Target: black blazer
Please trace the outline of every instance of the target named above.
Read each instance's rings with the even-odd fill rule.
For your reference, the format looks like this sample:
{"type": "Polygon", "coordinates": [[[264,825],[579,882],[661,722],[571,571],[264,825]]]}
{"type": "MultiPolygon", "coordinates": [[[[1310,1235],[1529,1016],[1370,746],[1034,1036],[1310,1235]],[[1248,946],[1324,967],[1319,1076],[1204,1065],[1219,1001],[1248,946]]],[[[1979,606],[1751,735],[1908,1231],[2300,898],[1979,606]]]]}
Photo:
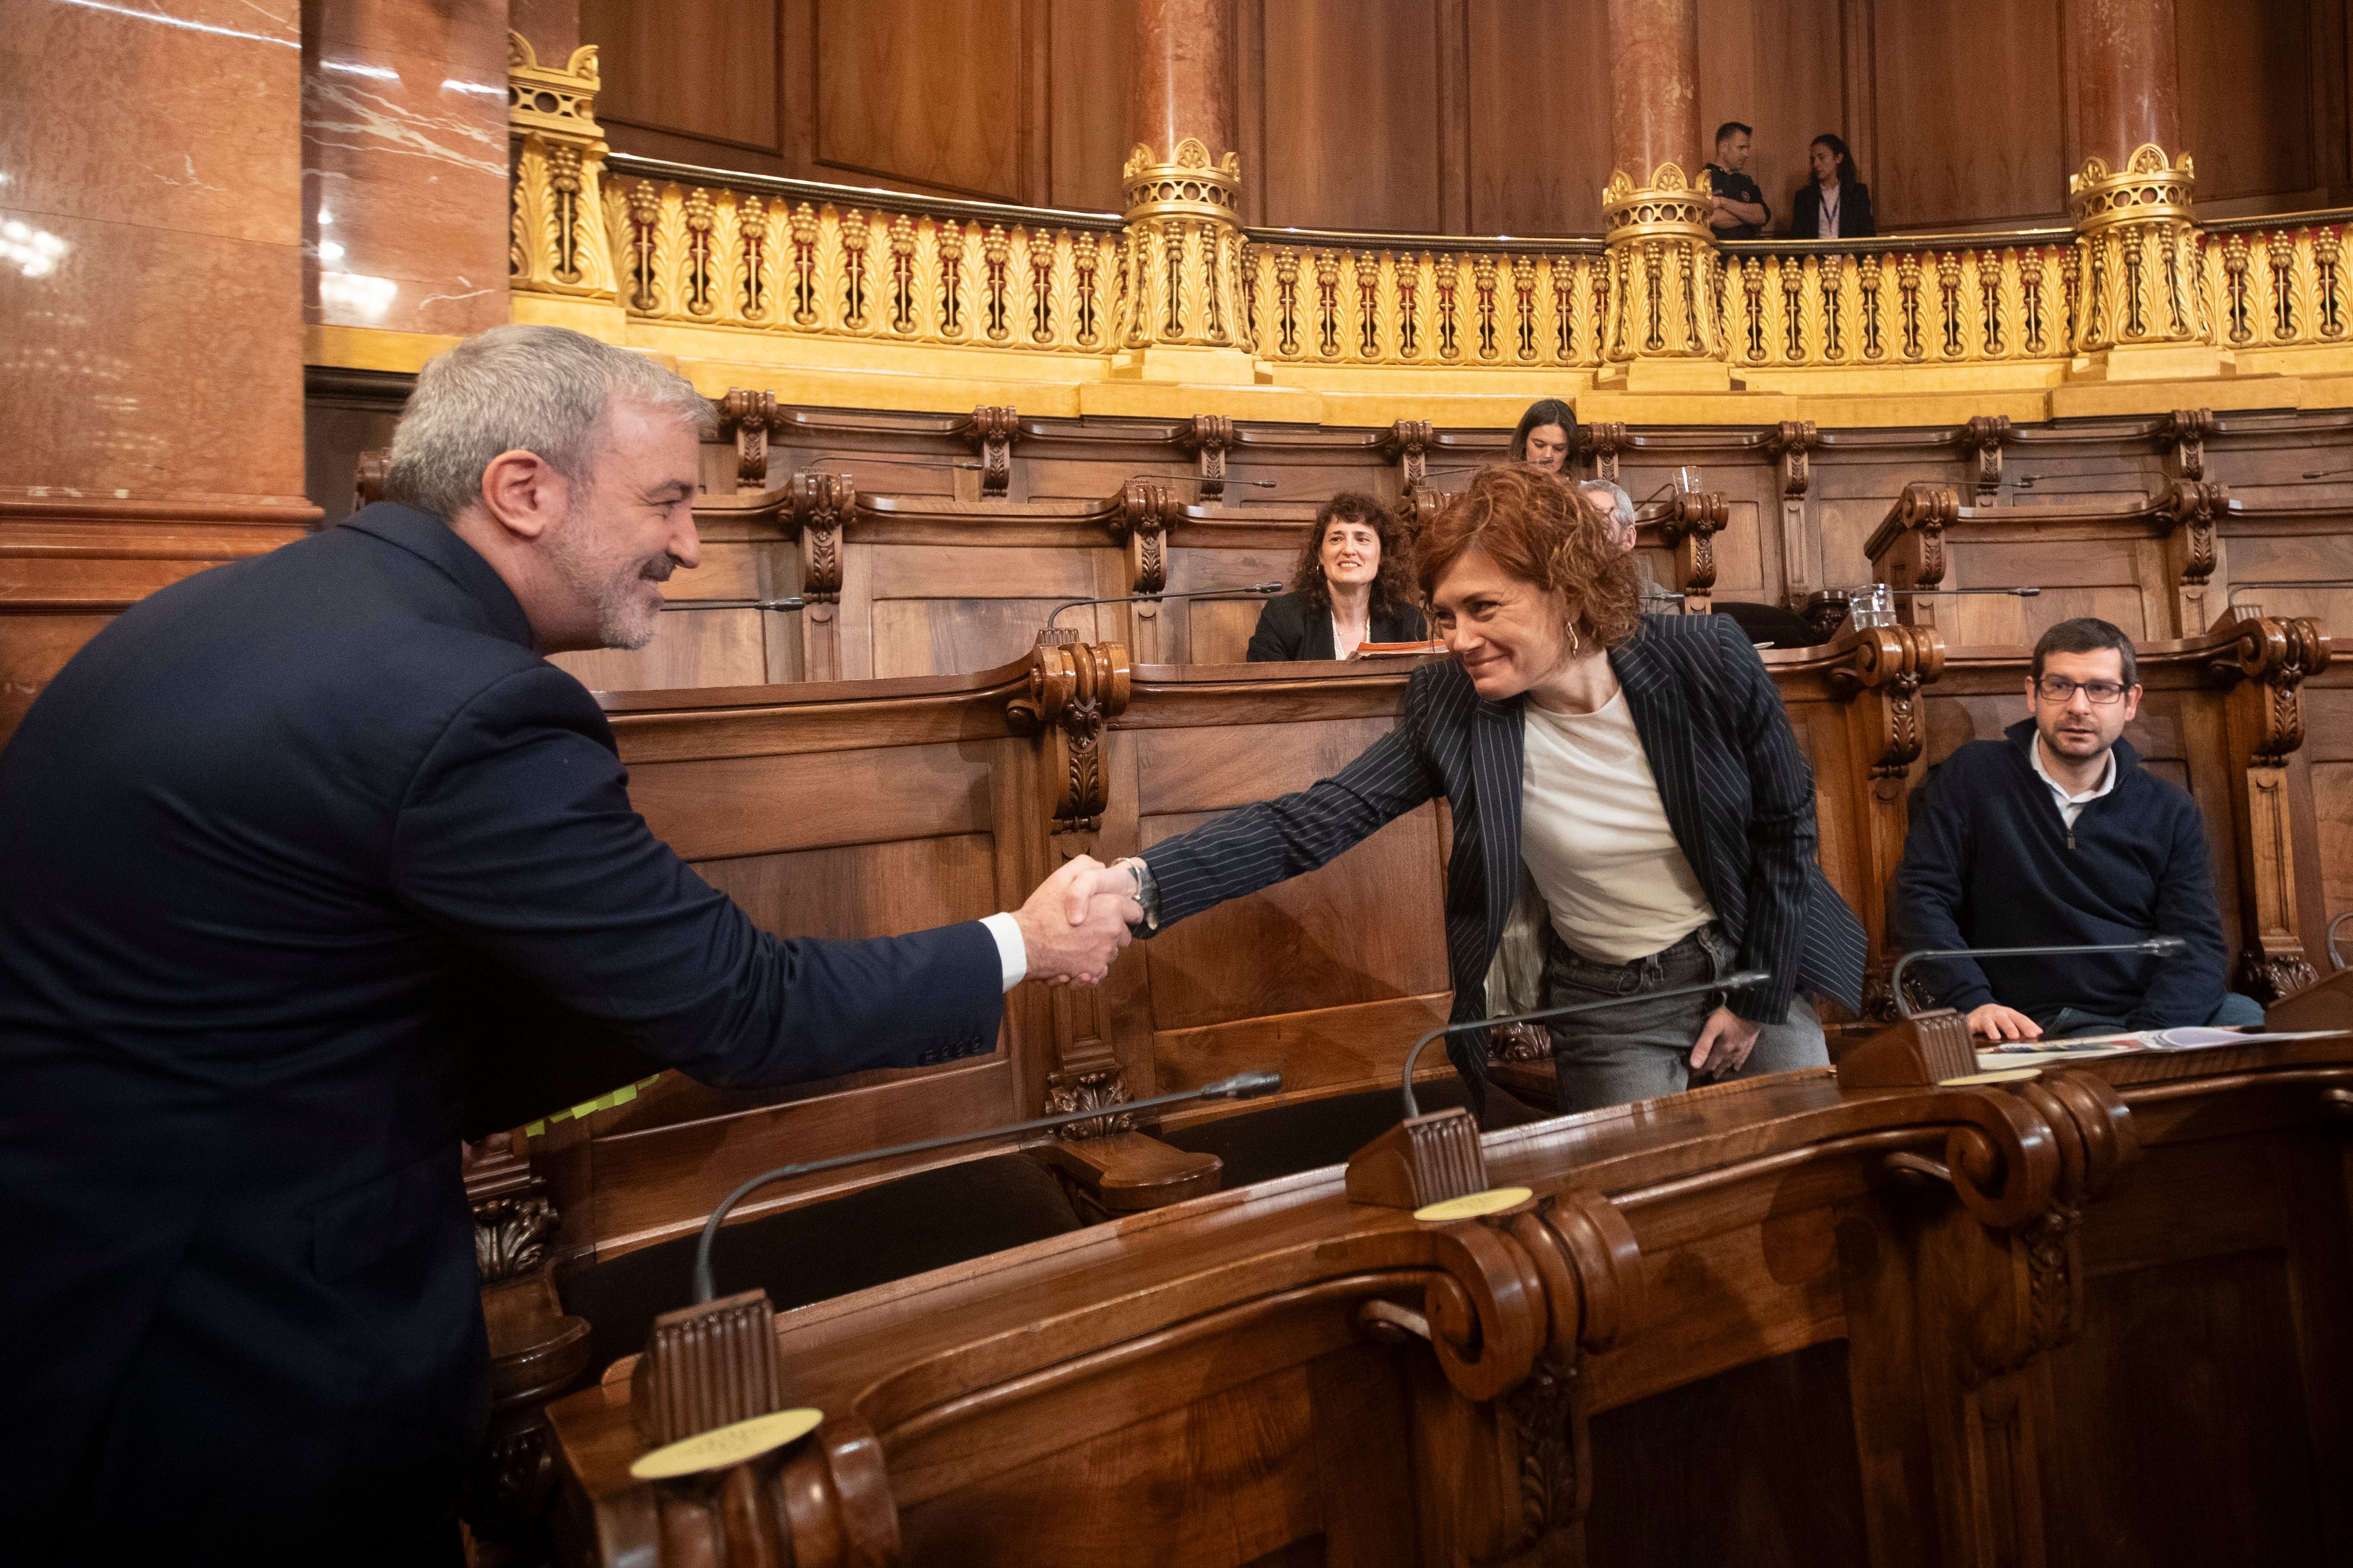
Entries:
{"type": "Polygon", "coordinates": [[[1822,209],[1820,187],[1810,183],[1798,190],[1793,196],[1791,222],[1788,237],[1795,239],[1874,237],[1876,230],[1868,185],[1857,182],[1842,184],[1838,232],[1834,237],[1820,234],[1822,209]]]}
{"type": "Polygon", "coordinates": [[[0,1527],[23,1561],[47,1561],[61,1529],[91,1561],[127,1561],[157,1531],[201,1561],[343,1557],[371,1543],[347,1533],[432,1521],[484,1426],[489,1388],[471,1222],[459,1175],[458,1089],[468,1053],[507,1052],[530,998],[607,1026],[649,1056],[720,1085],[768,1084],[990,1051],[1001,1016],[1000,956],[978,922],[871,942],[775,939],[681,861],[632,810],[610,728],[580,682],[533,654],[522,609],[487,563],[432,515],[379,503],[340,528],[170,586],[130,609],[77,655],[36,702],[0,759],[0,1191],[11,1283],[0,1292],[0,1341],[24,1351],[0,1387],[0,1423],[37,1438],[0,1471],[0,1527]]]}
{"type": "MultiPolygon", "coordinates": [[[[1300,595],[1293,592],[1267,601],[1249,645],[1246,658],[1250,662],[1330,659],[1337,657],[1329,611],[1309,611],[1300,595]]],[[[1367,639],[1376,642],[1419,641],[1428,637],[1422,615],[1413,606],[1401,605],[1375,608],[1370,618],[1367,639]]]]}
{"type": "MultiPolygon", "coordinates": [[[[1676,838],[1737,950],[1738,967],[1768,970],[1772,984],[1731,995],[1733,1010],[1750,1020],[1779,1022],[1801,990],[1827,994],[1859,1012],[1866,942],[1861,924],[1820,871],[1812,771],[1799,749],[1777,689],[1739,626],[1725,616],[1643,616],[1636,638],[1609,652],[1676,838]]],[[[1163,925],[1321,866],[1422,802],[1443,794],[1451,806],[1453,846],[1447,874],[1446,931],[1456,1023],[1486,1017],[1485,976],[1521,884],[1522,698],[1501,703],[1482,700],[1458,662],[1449,659],[1417,668],[1397,727],[1335,776],[1291,795],[1242,807],[1146,851],[1163,925]]],[[[1453,1037],[1449,1052],[1477,1101],[1484,1100],[1485,1052],[1473,1037],[1453,1037]]]]}

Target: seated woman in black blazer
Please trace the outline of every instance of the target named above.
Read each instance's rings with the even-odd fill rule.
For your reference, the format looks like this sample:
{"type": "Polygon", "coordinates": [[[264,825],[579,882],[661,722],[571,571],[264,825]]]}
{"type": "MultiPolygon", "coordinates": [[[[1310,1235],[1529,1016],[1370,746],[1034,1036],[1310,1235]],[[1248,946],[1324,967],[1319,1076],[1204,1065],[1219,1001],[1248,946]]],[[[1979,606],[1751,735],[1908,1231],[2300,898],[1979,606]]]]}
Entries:
{"type": "Polygon", "coordinates": [[[1789,238],[1798,239],[1870,237],[1876,234],[1869,188],[1860,182],[1858,171],[1845,142],[1836,134],[1826,133],[1815,139],[1809,149],[1811,182],[1794,195],[1789,238]]]}
{"type": "Polygon", "coordinates": [[[1371,495],[1342,491],[1319,509],[1315,524],[1292,576],[1294,591],[1266,602],[1245,656],[1251,662],[1345,658],[1362,643],[1419,641],[1427,636],[1423,616],[1412,603],[1411,569],[1404,530],[1397,518],[1371,495]]]}
{"type": "MultiPolygon", "coordinates": [[[[1324,864],[1437,794],[1450,799],[1452,826],[1444,919],[1457,1023],[1495,1016],[1486,986],[1492,959],[1516,904],[1540,916],[1544,1005],[1629,996],[1756,969],[1773,977],[1756,988],[1636,1005],[1552,1028],[1562,1107],[1577,1110],[1682,1090],[1694,1079],[1825,1065],[1824,1033],[1805,995],[1822,994],[1859,1009],[1864,933],[1820,871],[1812,777],[1774,684],[1739,626],[1725,616],[1640,616],[1634,567],[1610,528],[1556,480],[1517,465],[1484,469],[1423,532],[1416,552],[1436,626],[1453,655],[1414,670],[1397,727],[1335,776],[1295,795],[1245,806],[1093,875],[1093,890],[1137,893],[1146,913],[1141,934],[1324,864]]],[[[1449,1045],[1474,1104],[1484,1106],[1486,1047],[1475,1033],[1449,1045]]]]}

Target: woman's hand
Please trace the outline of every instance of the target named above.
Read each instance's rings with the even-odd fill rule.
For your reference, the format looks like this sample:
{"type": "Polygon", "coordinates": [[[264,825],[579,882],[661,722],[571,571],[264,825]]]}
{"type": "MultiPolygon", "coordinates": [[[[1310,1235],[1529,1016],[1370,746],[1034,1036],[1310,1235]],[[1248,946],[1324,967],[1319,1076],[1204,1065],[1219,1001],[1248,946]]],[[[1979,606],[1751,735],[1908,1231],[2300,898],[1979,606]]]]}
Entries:
{"type": "Polygon", "coordinates": [[[1754,1047],[1761,1026],[1738,1016],[1726,1007],[1718,1006],[1706,1019],[1691,1052],[1689,1063],[1694,1077],[1724,1077],[1736,1071],[1745,1064],[1754,1047]]]}

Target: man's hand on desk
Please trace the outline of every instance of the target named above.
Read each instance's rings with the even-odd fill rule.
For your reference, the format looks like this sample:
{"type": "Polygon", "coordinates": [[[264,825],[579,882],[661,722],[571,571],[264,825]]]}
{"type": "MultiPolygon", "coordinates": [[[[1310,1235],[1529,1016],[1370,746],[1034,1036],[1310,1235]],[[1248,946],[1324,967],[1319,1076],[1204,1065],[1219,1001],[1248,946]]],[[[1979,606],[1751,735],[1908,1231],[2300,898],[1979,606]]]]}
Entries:
{"type": "Polygon", "coordinates": [[[2039,1025],[2027,1016],[1996,1003],[1989,1003],[1971,1010],[1966,1016],[1972,1036],[1998,1041],[2031,1041],[2039,1039],[2042,1032],[2039,1025]]]}
{"type": "Polygon", "coordinates": [[[1142,918],[1142,909],[1132,895],[1132,879],[1122,872],[1113,887],[1105,887],[1104,868],[1091,857],[1079,855],[1040,884],[1014,917],[1020,929],[1026,950],[1029,977],[1056,983],[1096,984],[1104,977],[1116,952],[1131,941],[1128,926],[1142,918]]]}

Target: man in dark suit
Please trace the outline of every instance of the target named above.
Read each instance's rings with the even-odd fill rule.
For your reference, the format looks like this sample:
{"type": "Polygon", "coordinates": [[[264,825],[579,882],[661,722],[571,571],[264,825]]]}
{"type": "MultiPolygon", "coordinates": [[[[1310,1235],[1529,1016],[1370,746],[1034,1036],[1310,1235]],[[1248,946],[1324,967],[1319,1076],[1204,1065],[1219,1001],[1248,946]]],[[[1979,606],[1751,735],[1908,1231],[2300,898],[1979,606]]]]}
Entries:
{"type": "Polygon", "coordinates": [[[594,700],[542,653],[648,641],[670,572],[699,561],[691,505],[708,402],[652,362],[552,327],[502,327],[427,367],[396,437],[389,503],[271,555],[202,573],[130,609],[59,673],[0,757],[0,1193],[12,1282],[0,1296],[0,1338],[17,1358],[0,1399],[15,1457],[0,1472],[0,1535],[15,1561],[348,1562],[454,1557],[453,1481],[487,1415],[487,1352],[457,1145],[460,1060],[515,1042],[476,1037],[481,1018],[533,999],[711,1083],[753,1086],[984,1054],[995,1048],[1004,992],[1024,976],[1092,977],[1108,967],[1134,905],[1072,903],[1075,861],[1014,914],[865,942],[774,938],[678,859],[631,810],[613,738],[594,700]]]}

